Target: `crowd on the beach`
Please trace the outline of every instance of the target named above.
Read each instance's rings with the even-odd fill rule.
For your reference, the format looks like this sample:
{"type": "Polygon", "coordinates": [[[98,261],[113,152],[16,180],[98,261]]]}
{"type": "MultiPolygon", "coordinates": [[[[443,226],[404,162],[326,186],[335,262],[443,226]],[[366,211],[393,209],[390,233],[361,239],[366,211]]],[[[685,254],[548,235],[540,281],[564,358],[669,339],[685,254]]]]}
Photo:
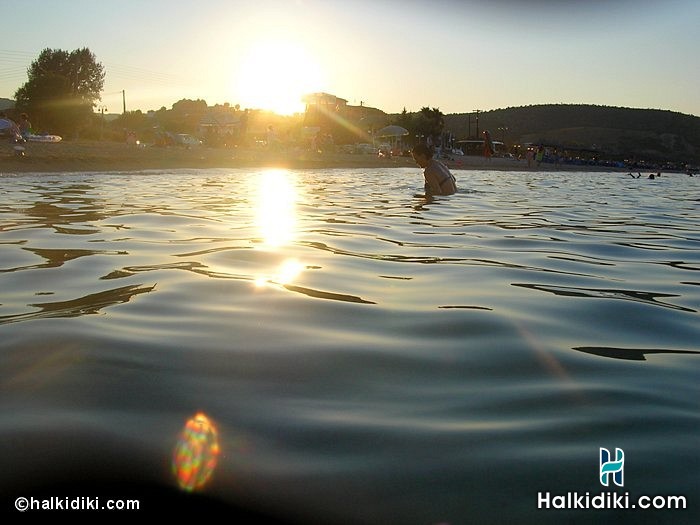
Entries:
{"type": "MultiPolygon", "coordinates": [[[[233,148],[267,151],[277,156],[298,154],[304,158],[309,158],[309,152],[320,158],[330,153],[372,153],[380,158],[412,157],[424,171],[426,194],[443,195],[454,193],[456,189],[454,178],[447,167],[460,168],[475,166],[477,161],[468,161],[466,157],[477,155],[487,165],[494,165],[495,169],[506,168],[507,160],[526,163],[527,168],[544,169],[544,165],[549,165],[549,169],[567,166],[606,168],[629,170],[629,177],[640,178],[642,172],[654,171],[648,178],[653,179],[658,178],[662,172],[684,172],[692,177],[699,169],[684,163],[652,163],[644,161],[608,160],[598,158],[591,149],[584,156],[568,150],[540,144],[525,144],[521,147],[513,146],[509,153],[502,142],[493,141],[488,131],[483,131],[481,140],[470,140],[468,145],[460,144],[451,133],[441,137],[420,136],[418,144],[412,145],[410,140],[399,140],[383,149],[372,144],[337,145],[330,133],[325,133],[319,128],[311,128],[312,133],[301,136],[293,141],[288,132],[280,134],[272,125],[268,125],[264,136],[260,135],[248,140],[241,134],[224,136],[218,142],[187,134],[156,131],[152,145],[161,147],[180,146],[187,148],[198,146],[233,148]],[[480,149],[462,149],[476,144],[480,149]]],[[[25,142],[53,138],[33,135],[32,126],[27,113],[15,114],[16,121],[0,110],[0,141],[12,144],[15,156],[25,156],[25,142]]],[[[147,146],[135,133],[125,130],[124,141],[131,145],[147,146]]]]}
{"type": "Polygon", "coordinates": [[[19,119],[19,123],[14,122],[11,118],[9,118],[5,112],[0,112],[0,136],[7,138],[14,139],[19,142],[32,133],[32,127],[28,115],[25,113],[21,113],[19,119]]]}
{"type": "Polygon", "coordinates": [[[20,145],[25,143],[32,132],[32,126],[26,113],[21,113],[19,119],[19,123],[14,122],[5,112],[0,112],[0,136],[4,139],[9,139],[9,142],[14,145],[14,154],[18,156],[23,156],[25,151],[24,147],[20,145]]]}

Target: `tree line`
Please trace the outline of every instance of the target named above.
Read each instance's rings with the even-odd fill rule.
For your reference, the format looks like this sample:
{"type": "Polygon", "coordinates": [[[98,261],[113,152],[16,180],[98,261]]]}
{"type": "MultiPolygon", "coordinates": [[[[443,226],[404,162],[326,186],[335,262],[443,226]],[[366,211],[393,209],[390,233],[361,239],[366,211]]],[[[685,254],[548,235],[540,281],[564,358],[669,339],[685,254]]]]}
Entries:
{"type": "Polygon", "coordinates": [[[410,143],[427,142],[430,137],[430,142],[435,143],[445,130],[445,115],[437,108],[431,108],[426,106],[421,108],[417,113],[408,113],[404,106],[402,113],[393,120],[393,124],[405,128],[409,133],[410,143]]]}
{"type": "MultiPolygon", "coordinates": [[[[673,158],[700,158],[700,117],[670,111],[570,104],[528,106],[480,112],[480,129],[489,129],[496,138],[510,144],[522,141],[560,141],[582,146],[595,144],[623,156],[629,152],[673,158]]],[[[71,137],[120,139],[124,129],[147,132],[155,127],[164,131],[195,133],[200,120],[209,108],[204,100],[182,100],[175,103],[170,111],[163,107],[149,116],[140,111],[126,112],[108,126],[94,112],[104,85],[105,69],[88,47],[71,51],[45,48],[27,69],[28,79],[15,93],[15,113],[27,112],[36,131],[71,137]]],[[[410,144],[432,138],[434,143],[445,131],[458,138],[468,138],[475,118],[473,114],[443,114],[439,109],[425,106],[413,114],[404,109],[400,114],[387,117],[387,122],[406,128],[409,134],[405,141],[410,144]]],[[[329,121],[328,125],[339,143],[358,140],[340,125],[329,121]]],[[[240,109],[226,107],[235,113],[240,109]]]]}
{"type": "MultiPolygon", "coordinates": [[[[175,103],[170,111],[163,107],[152,115],[151,120],[139,110],[125,113],[105,129],[94,111],[100,99],[105,77],[105,68],[87,47],[71,51],[45,48],[27,70],[28,80],[15,91],[15,113],[29,113],[35,131],[46,132],[71,137],[100,134],[109,136],[116,129],[144,130],[153,126],[154,121],[162,130],[192,133],[196,131],[199,120],[208,108],[206,101],[184,99],[175,103]]],[[[394,123],[407,129],[411,137],[438,137],[444,130],[444,114],[437,108],[424,107],[418,112],[410,115],[405,109],[396,119],[394,123]]]]}
{"type": "MultiPolygon", "coordinates": [[[[480,112],[479,119],[481,129],[489,129],[495,137],[510,146],[517,143],[529,142],[547,144],[563,147],[593,148],[613,158],[645,158],[657,160],[689,161],[696,162],[700,159],[700,117],[665,110],[628,108],[582,104],[544,104],[500,109],[480,112]]],[[[467,113],[446,115],[444,127],[460,137],[466,135],[469,127],[473,127],[475,115],[467,113]]]]}

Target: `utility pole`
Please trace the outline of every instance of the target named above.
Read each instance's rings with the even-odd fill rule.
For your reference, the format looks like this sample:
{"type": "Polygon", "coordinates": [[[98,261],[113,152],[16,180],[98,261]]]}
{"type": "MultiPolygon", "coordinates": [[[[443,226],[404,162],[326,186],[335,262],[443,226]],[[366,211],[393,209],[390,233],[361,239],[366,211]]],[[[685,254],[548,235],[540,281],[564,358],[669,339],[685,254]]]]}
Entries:
{"type": "Polygon", "coordinates": [[[126,112],[125,92],[125,91],[126,90],[122,90],[123,102],[123,114],[127,113],[126,112]]]}
{"type": "Polygon", "coordinates": [[[101,142],[103,139],[104,119],[104,114],[107,109],[104,105],[103,105],[99,107],[101,114],[100,137],[101,142]]]}
{"type": "Polygon", "coordinates": [[[481,110],[477,109],[473,111],[476,113],[476,136],[478,140],[479,134],[479,112],[480,114],[481,110]]]}

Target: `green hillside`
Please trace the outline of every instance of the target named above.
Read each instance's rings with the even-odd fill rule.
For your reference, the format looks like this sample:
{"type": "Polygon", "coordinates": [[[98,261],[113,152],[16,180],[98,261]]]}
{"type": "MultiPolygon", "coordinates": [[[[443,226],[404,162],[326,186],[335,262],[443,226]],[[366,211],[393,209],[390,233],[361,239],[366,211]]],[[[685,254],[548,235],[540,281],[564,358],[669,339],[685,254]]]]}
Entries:
{"type": "MultiPolygon", "coordinates": [[[[604,156],[621,159],[634,157],[648,160],[699,163],[700,159],[700,117],[670,111],[586,105],[535,105],[480,112],[479,117],[479,131],[488,129],[495,140],[504,140],[509,145],[530,142],[597,150],[604,156]]],[[[453,114],[445,116],[445,129],[460,138],[468,138],[471,119],[471,136],[476,134],[476,115],[472,114],[453,114]]]]}
{"type": "Polygon", "coordinates": [[[13,108],[14,106],[14,101],[10,99],[4,98],[0,98],[0,110],[4,110],[13,108]]]}

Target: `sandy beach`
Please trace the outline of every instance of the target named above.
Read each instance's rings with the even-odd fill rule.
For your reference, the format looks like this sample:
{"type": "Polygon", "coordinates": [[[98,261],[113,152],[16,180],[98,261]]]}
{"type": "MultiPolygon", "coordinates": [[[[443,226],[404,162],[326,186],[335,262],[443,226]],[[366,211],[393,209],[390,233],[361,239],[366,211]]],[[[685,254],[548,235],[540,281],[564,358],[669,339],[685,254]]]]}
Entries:
{"type": "MultiPolygon", "coordinates": [[[[248,167],[279,167],[299,169],[417,167],[411,157],[380,158],[371,154],[315,153],[295,150],[272,152],[262,148],[235,148],[231,149],[200,147],[191,148],[140,146],[104,141],[65,141],[60,143],[25,143],[25,156],[15,156],[12,145],[7,142],[0,144],[0,173],[114,171],[132,171],[158,169],[235,168],[248,167]]],[[[455,156],[444,161],[451,169],[528,170],[526,162],[512,159],[494,158],[487,162],[483,157],[455,156]]],[[[611,168],[543,164],[536,168],[533,163],[532,171],[562,170],[583,171],[612,171],[611,168]]]]}

